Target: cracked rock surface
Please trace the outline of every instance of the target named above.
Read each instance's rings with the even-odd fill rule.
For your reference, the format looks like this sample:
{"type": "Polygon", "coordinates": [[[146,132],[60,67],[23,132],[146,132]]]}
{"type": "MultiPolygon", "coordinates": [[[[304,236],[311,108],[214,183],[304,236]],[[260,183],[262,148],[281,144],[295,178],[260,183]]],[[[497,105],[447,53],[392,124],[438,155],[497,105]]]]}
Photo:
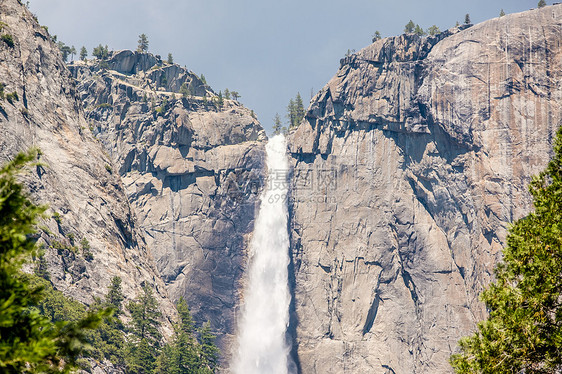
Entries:
{"type": "Polygon", "coordinates": [[[71,72],[78,81],[78,90],[85,107],[86,117],[93,132],[106,149],[124,183],[125,191],[138,218],[138,225],[145,238],[172,300],[176,301],[184,296],[198,324],[210,320],[212,329],[219,335],[219,343],[226,362],[231,351],[243,271],[246,264],[246,245],[253,228],[254,217],[263,180],[265,133],[251,111],[234,100],[224,99],[222,104],[216,94],[197,76],[183,67],[165,63],[151,54],[125,51],[111,53],[107,61],[76,62],[70,65],[71,72]],[[188,90],[184,96],[178,92],[184,84],[188,90]]]}
{"type": "Polygon", "coordinates": [[[451,373],[448,358],[455,350],[458,339],[471,332],[486,312],[477,296],[492,279],[494,264],[499,260],[509,222],[524,216],[533,207],[527,189],[531,176],[541,171],[550,158],[552,136],[561,124],[562,82],[562,4],[497,18],[471,27],[454,28],[432,38],[405,35],[381,40],[342,60],[340,70],[313,100],[304,120],[288,137],[294,173],[290,205],[294,302],[294,333],[301,373],[451,373]]]}
{"type": "Polygon", "coordinates": [[[0,99],[0,160],[3,164],[17,153],[36,146],[40,149],[39,166],[33,168],[23,178],[31,193],[32,199],[38,203],[48,205],[47,215],[39,226],[38,245],[44,249],[51,281],[57,289],[87,305],[92,303],[95,297],[104,298],[112,277],[120,276],[126,303],[141,293],[141,284],[146,283],[153,286],[164,316],[162,332],[169,337],[172,333],[171,321],[175,313],[175,308],[168,298],[166,289],[137,225],[134,213],[128,201],[122,179],[112,169],[112,161],[89,131],[77,93],[75,83],[61,58],[58,48],[44,28],[40,27],[28,9],[16,0],[5,0],[0,3],[0,18],[3,34],[12,35],[14,46],[0,42],[0,81],[4,86],[4,93],[18,93],[15,100],[0,99]]]}

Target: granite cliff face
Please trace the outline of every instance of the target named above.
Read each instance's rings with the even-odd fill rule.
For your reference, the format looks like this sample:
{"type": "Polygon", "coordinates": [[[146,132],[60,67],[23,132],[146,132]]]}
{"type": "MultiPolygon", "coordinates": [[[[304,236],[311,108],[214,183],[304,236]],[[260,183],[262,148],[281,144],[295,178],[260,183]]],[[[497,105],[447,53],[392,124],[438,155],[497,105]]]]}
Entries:
{"type": "Polygon", "coordinates": [[[153,285],[165,316],[164,333],[171,334],[171,320],[176,310],[168,298],[166,290],[143,238],[139,233],[134,214],[128,202],[121,178],[112,168],[112,160],[104,154],[102,147],[89,131],[77,93],[74,81],[62,60],[59,51],[44,28],[40,27],[29,11],[17,0],[5,0],[0,3],[1,34],[12,36],[13,45],[0,41],[0,80],[6,94],[16,92],[17,98],[0,100],[0,161],[4,162],[19,152],[37,146],[41,151],[39,161],[43,164],[24,177],[36,202],[49,205],[48,216],[41,224],[37,242],[44,247],[52,282],[57,288],[66,294],[86,304],[92,303],[94,297],[104,297],[112,276],[122,277],[124,295],[130,300],[140,293],[142,283],[153,285]]]}
{"type": "MultiPolygon", "coordinates": [[[[295,338],[295,353],[301,373],[451,373],[448,360],[459,338],[472,330],[485,311],[477,296],[490,279],[505,239],[507,225],[532,209],[526,188],[531,176],[541,170],[549,159],[552,137],[562,122],[562,4],[487,21],[476,26],[455,28],[428,39],[410,35],[384,39],[342,60],[339,72],[313,100],[303,123],[288,136],[293,171],[290,210],[292,309],[291,335],[295,338]]],[[[150,54],[127,51],[112,52],[107,60],[72,63],[69,73],[49,35],[17,0],[0,2],[0,33],[13,36],[13,44],[0,40],[0,81],[11,98],[0,100],[0,161],[32,146],[40,147],[42,165],[24,178],[37,202],[51,205],[38,239],[44,245],[53,283],[66,294],[88,304],[94,296],[103,296],[112,275],[122,276],[126,297],[135,298],[143,281],[154,285],[167,319],[164,329],[168,331],[175,311],[170,301],[185,296],[197,321],[210,320],[226,356],[231,352],[248,245],[264,175],[264,132],[252,112],[233,100],[222,100],[194,73],[150,54]],[[92,248],[80,248],[84,238],[92,248]]]]}
{"type": "Polygon", "coordinates": [[[185,297],[195,318],[200,322],[210,320],[213,330],[219,333],[223,354],[228,355],[235,326],[241,276],[245,266],[248,235],[252,232],[258,194],[262,183],[265,133],[251,111],[234,100],[221,99],[193,73],[177,65],[164,63],[152,54],[125,51],[112,53],[107,61],[78,62],[69,66],[76,79],[89,124],[111,157],[124,182],[126,193],[137,215],[139,225],[173,300],[185,297]],[[178,93],[183,84],[185,94],[178,93]]]}
{"type": "MultiPolygon", "coordinates": [[[[13,45],[0,40],[0,82],[6,94],[18,93],[0,101],[0,160],[7,160],[19,151],[35,146],[41,149],[40,163],[44,164],[24,179],[37,202],[49,204],[49,217],[40,225],[39,244],[45,247],[45,256],[54,285],[65,294],[88,304],[96,297],[104,297],[111,278],[116,275],[123,279],[123,290],[128,300],[140,293],[141,283],[154,285],[165,317],[163,332],[170,336],[175,309],[167,295],[174,301],[185,296],[198,323],[210,319],[214,331],[219,334],[223,352],[227,355],[234,328],[240,278],[246,261],[245,252],[247,237],[252,231],[256,200],[262,184],[265,133],[252,112],[233,100],[220,99],[200,77],[177,65],[164,63],[157,55],[127,51],[112,52],[107,60],[81,61],[66,66],[46,29],[39,26],[30,12],[17,0],[0,3],[0,32],[13,37],[13,45]]],[[[96,369],[111,372],[110,366],[96,369]]]]}
{"type": "Polygon", "coordinates": [[[381,40],[342,60],[339,72],[314,99],[303,122],[289,137],[294,173],[290,206],[294,287],[294,305],[297,351],[302,373],[451,373],[448,359],[460,337],[470,332],[486,312],[477,295],[489,282],[505,241],[507,223],[525,215],[531,208],[527,187],[530,177],[542,169],[549,159],[552,136],[562,123],[562,4],[490,20],[476,26],[452,29],[435,37],[421,38],[410,34],[381,40]]]}

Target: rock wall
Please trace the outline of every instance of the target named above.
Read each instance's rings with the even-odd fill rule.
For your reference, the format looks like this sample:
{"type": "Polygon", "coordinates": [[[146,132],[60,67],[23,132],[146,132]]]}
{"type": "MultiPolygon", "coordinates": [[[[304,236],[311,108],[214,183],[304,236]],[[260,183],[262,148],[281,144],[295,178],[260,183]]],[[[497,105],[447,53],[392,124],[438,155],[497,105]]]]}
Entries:
{"type": "Polygon", "coordinates": [[[291,217],[292,257],[294,272],[294,334],[302,373],[451,373],[448,359],[460,337],[470,333],[486,311],[477,296],[493,277],[493,267],[500,257],[508,223],[525,215],[532,207],[527,187],[531,175],[538,173],[548,162],[553,134],[562,123],[562,4],[493,19],[471,27],[454,28],[433,38],[405,35],[381,40],[342,60],[340,70],[313,100],[305,119],[289,138],[294,174],[290,205],[291,217]]]}
{"type": "Polygon", "coordinates": [[[137,214],[139,225],[173,300],[185,297],[195,318],[199,323],[209,320],[214,331],[220,336],[219,343],[227,362],[235,326],[241,276],[245,267],[248,236],[252,231],[257,199],[263,180],[265,133],[251,111],[234,100],[221,99],[193,73],[177,65],[164,63],[150,54],[125,51],[112,53],[107,61],[93,61],[71,64],[70,69],[79,82],[78,89],[86,109],[89,125],[113,160],[125,184],[126,193],[137,214]],[[185,82],[188,92],[183,96],[178,91],[185,82]]]}
{"type": "MultiPolygon", "coordinates": [[[[291,333],[295,340],[295,354],[301,373],[451,373],[448,360],[460,337],[469,333],[486,312],[477,295],[489,283],[503,247],[508,223],[525,215],[532,208],[527,186],[531,176],[541,170],[549,159],[552,137],[562,122],[562,4],[486,21],[476,26],[455,28],[428,39],[410,35],[384,39],[342,60],[338,74],[315,97],[301,125],[288,136],[294,174],[290,199],[293,298],[291,333]]],[[[53,284],[66,294],[88,304],[94,296],[103,296],[112,276],[121,275],[126,296],[133,299],[144,281],[154,285],[165,314],[164,329],[169,333],[174,310],[170,301],[185,296],[198,322],[210,320],[227,360],[232,345],[248,242],[264,177],[264,132],[252,112],[233,100],[222,100],[194,73],[150,54],[127,51],[113,52],[107,60],[71,63],[71,77],[48,33],[17,0],[4,0],[0,5],[1,34],[12,35],[13,41],[0,40],[0,80],[6,93],[18,93],[0,100],[0,161],[32,146],[40,147],[42,165],[24,177],[36,201],[50,204],[49,215],[41,225],[38,241],[44,246],[53,284]],[[82,248],[81,239],[88,239],[90,250],[82,248]]]]}
{"type": "Polygon", "coordinates": [[[0,82],[4,87],[4,94],[16,92],[17,99],[0,98],[0,159],[2,163],[11,158],[18,152],[37,146],[41,151],[39,161],[42,165],[32,170],[24,179],[35,201],[49,206],[47,218],[39,226],[38,242],[44,249],[52,281],[58,290],[86,304],[92,303],[94,297],[104,297],[112,276],[120,276],[123,281],[123,291],[129,301],[141,292],[141,284],[145,282],[154,286],[165,317],[163,325],[165,334],[171,335],[171,321],[176,311],[168,298],[166,290],[143,238],[139,233],[134,214],[128,202],[122,180],[112,166],[112,162],[88,128],[74,82],[60,56],[58,48],[44,28],[40,27],[30,12],[17,0],[5,0],[0,3],[0,34],[12,36],[13,45],[0,40],[0,82]]]}

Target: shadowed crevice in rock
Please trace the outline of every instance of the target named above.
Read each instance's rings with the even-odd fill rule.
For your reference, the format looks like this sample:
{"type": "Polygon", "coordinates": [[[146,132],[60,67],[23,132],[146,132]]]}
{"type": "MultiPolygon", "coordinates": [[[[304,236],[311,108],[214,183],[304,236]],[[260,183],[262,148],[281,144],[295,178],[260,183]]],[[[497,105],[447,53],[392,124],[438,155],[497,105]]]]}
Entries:
{"type": "Polygon", "coordinates": [[[363,327],[363,335],[370,331],[375,321],[379,306],[379,304],[381,300],[378,292],[376,292],[372,303],[370,308],[369,309],[365,323],[363,327]]]}
{"type": "Polygon", "coordinates": [[[413,281],[411,276],[406,270],[402,269],[401,275],[405,285],[408,289],[410,293],[411,298],[416,307],[416,309],[419,309],[419,299],[415,284],[413,281]]]}
{"type": "Polygon", "coordinates": [[[382,364],[384,365],[381,365],[382,368],[386,370],[385,374],[396,374],[396,373],[390,366],[386,365],[382,364]]]}
{"type": "MultiPolygon", "coordinates": [[[[295,367],[289,370],[289,374],[302,374],[302,371],[298,351],[297,329],[299,323],[298,316],[296,312],[295,297],[295,289],[296,283],[295,276],[296,272],[295,263],[295,252],[298,250],[291,244],[289,248],[290,261],[288,267],[288,275],[289,289],[291,300],[289,307],[289,325],[287,328],[287,339],[290,344],[291,350],[290,354],[295,367]]],[[[291,230],[292,222],[292,205],[288,196],[288,223],[287,227],[290,238],[290,243],[294,243],[291,237],[293,231],[291,230]]]]}

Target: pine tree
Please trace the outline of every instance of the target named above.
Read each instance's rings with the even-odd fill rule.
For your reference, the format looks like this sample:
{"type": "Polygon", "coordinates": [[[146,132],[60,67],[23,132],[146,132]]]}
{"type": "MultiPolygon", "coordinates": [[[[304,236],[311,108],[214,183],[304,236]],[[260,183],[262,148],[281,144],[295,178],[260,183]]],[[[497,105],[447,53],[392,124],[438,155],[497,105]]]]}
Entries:
{"type": "Polygon", "coordinates": [[[281,133],[282,129],[282,124],[281,119],[278,113],[277,112],[274,118],[273,130],[275,135],[277,135],[281,133]]]}
{"type": "Polygon", "coordinates": [[[173,64],[174,62],[173,56],[172,53],[168,53],[167,62],[169,64],[173,64]]]}
{"type": "Polygon", "coordinates": [[[223,94],[222,96],[222,91],[219,91],[217,99],[218,106],[221,107],[222,107],[224,103],[223,94]]]}
{"type": "Polygon", "coordinates": [[[182,296],[179,301],[176,305],[176,308],[178,312],[179,319],[179,323],[177,327],[179,332],[189,334],[187,335],[192,335],[194,326],[193,327],[193,322],[191,314],[188,307],[187,303],[182,296]]]}
{"type": "Polygon", "coordinates": [[[71,53],[71,48],[61,41],[57,42],[57,44],[62,55],[63,61],[67,63],[68,57],[71,53]]]}
{"type": "Polygon", "coordinates": [[[174,344],[166,344],[162,349],[161,353],[158,358],[156,362],[156,366],[154,370],[154,374],[179,374],[180,372],[178,363],[179,359],[179,353],[174,344]]]}
{"type": "Polygon", "coordinates": [[[96,332],[99,334],[99,340],[92,342],[95,348],[97,348],[103,355],[107,359],[111,361],[114,365],[125,366],[125,354],[124,350],[125,332],[124,334],[125,327],[118,317],[113,316],[104,319],[102,323],[96,332]]]}
{"type": "Polygon", "coordinates": [[[289,103],[287,107],[287,118],[289,122],[289,128],[298,126],[305,114],[302,98],[299,92],[294,99],[290,99],[289,103]]]}
{"type": "Polygon", "coordinates": [[[296,108],[294,100],[291,98],[287,107],[287,114],[286,116],[289,122],[289,128],[290,126],[291,128],[296,121],[296,108]]]}
{"type": "Polygon", "coordinates": [[[72,62],[74,58],[74,54],[75,56],[77,52],[75,47],[71,45],[70,50],[69,52],[71,56],[71,60],[72,62]]]}
{"type": "Polygon", "coordinates": [[[41,278],[45,279],[46,280],[50,280],[50,274],[48,270],[48,266],[47,261],[46,261],[44,252],[40,252],[37,259],[37,263],[35,265],[34,270],[34,274],[41,278]]]}
{"type": "Polygon", "coordinates": [[[227,87],[224,91],[224,98],[228,100],[231,98],[231,93],[227,87]]]}
{"type": "Polygon", "coordinates": [[[124,298],[121,287],[122,282],[120,277],[113,277],[107,293],[103,301],[99,298],[95,298],[93,303],[89,308],[94,311],[110,308],[113,313],[102,320],[102,322],[91,338],[91,343],[94,348],[97,355],[96,359],[100,360],[104,358],[109,360],[116,366],[124,369],[125,363],[125,347],[124,343],[125,339],[125,327],[119,317],[122,313],[122,302],[124,298]]]}
{"type": "Polygon", "coordinates": [[[241,96],[240,95],[237,91],[231,91],[230,93],[233,99],[237,101],[241,96]]]}
{"type": "Polygon", "coordinates": [[[428,28],[427,33],[428,34],[432,36],[434,36],[440,33],[439,27],[435,26],[437,25],[432,25],[432,26],[428,28]]]}
{"type": "Polygon", "coordinates": [[[215,373],[217,366],[219,354],[220,350],[216,347],[215,342],[216,337],[211,331],[210,327],[210,323],[207,321],[199,331],[200,336],[201,354],[201,373],[215,373]]]}
{"type": "Polygon", "coordinates": [[[302,97],[301,97],[300,93],[297,93],[294,103],[295,107],[295,119],[291,126],[295,127],[298,126],[300,122],[304,117],[305,113],[302,97]]]}
{"type": "Polygon", "coordinates": [[[131,373],[137,374],[152,373],[156,366],[156,360],[159,354],[160,350],[161,335],[159,331],[161,313],[158,308],[158,304],[153,294],[152,288],[144,283],[142,289],[143,292],[136,300],[129,303],[128,308],[131,314],[130,332],[131,336],[127,346],[126,363],[131,373]]]}
{"type": "MultiPolygon", "coordinates": [[[[85,330],[93,328],[100,322],[103,313],[91,313],[73,322],[67,322],[66,316],[56,323],[51,322],[47,317],[40,315],[36,306],[44,300],[43,286],[32,283],[29,275],[23,274],[21,267],[35,250],[35,243],[31,236],[35,233],[34,226],[45,209],[32,203],[23,191],[23,187],[15,177],[24,170],[25,165],[36,158],[37,152],[31,151],[25,154],[21,153],[0,169],[0,354],[0,371],[8,373],[66,372],[76,366],[76,359],[85,351],[85,330]]],[[[36,277],[35,279],[48,283],[46,280],[36,277]]]]}
{"type": "Polygon", "coordinates": [[[190,93],[189,87],[188,86],[186,82],[184,82],[180,87],[180,93],[184,98],[188,96],[190,93]]]}
{"type": "Polygon", "coordinates": [[[153,342],[153,345],[158,345],[161,339],[161,335],[158,330],[160,324],[159,320],[161,316],[156,298],[154,296],[152,287],[146,284],[142,284],[142,294],[134,301],[130,302],[128,308],[131,314],[132,331],[138,338],[146,338],[153,342]]]}
{"type": "Polygon", "coordinates": [[[404,33],[409,34],[414,32],[415,26],[414,22],[411,20],[405,25],[404,32],[404,33]]]}
{"type": "Polygon", "coordinates": [[[92,55],[98,59],[103,60],[107,59],[109,55],[109,52],[107,44],[105,47],[100,44],[98,46],[93,49],[92,55]]]}
{"type": "Polygon", "coordinates": [[[538,3],[538,8],[542,8],[546,6],[547,5],[545,1],[546,0],[540,0],[538,3]]]}
{"type": "Polygon", "coordinates": [[[149,343],[148,339],[144,338],[133,345],[129,345],[126,360],[127,367],[128,371],[126,372],[133,374],[151,374],[155,372],[159,350],[156,351],[149,343]]]}
{"type": "Polygon", "coordinates": [[[182,297],[177,305],[177,307],[179,318],[179,323],[175,328],[175,335],[173,341],[174,347],[177,353],[177,359],[176,366],[179,370],[178,373],[181,374],[195,372],[195,368],[199,366],[200,359],[199,355],[197,342],[193,334],[193,322],[187,303],[182,297]]]}
{"type": "Polygon", "coordinates": [[[80,51],[80,60],[85,61],[88,55],[88,54],[87,50],[85,46],[82,46],[82,47],[80,51]]]}
{"type": "Polygon", "coordinates": [[[187,304],[182,297],[176,305],[179,317],[179,321],[174,327],[174,335],[170,343],[163,348],[160,356],[157,361],[156,374],[179,374],[202,373],[200,367],[208,367],[207,362],[202,359],[201,353],[201,349],[194,335],[193,324],[192,318],[187,304]]]}
{"type": "Polygon", "coordinates": [[[500,17],[506,16],[505,15],[505,13],[503,9],[501,9],[499,16],[500,17]]]}
{"type": "Polygon", "coordinates": [[[116,276],[111,279],[111,283],[109,287],[108,292],[106,296],[106,304],[110,307],[114,309],[116,317],[123,313],[122,304],[124,298],[122,287],[122,278],[116,276]]]}
{"type": "Polygon", "coordinates": [[[529,189],[533,199],[535,210],[526,217],[515,222],[509,231],[503,260],[495,269],[496,280],[483,292],[482,297],[490,313],[488,319],[478,324],[478,330],[474,335],[464,338],[459,343],[462,352],[450,358],[456,373],[558,373],[562,368],[562,167],[562,127],[558,131],[554,146],[554,156],[545,170],[532,180],[529,189]]]}
{"type": "Polygon", "coordinates": [[[467,13],[465,16],[465,21],[463,22],[467,25],[470,25],[471,23],[470,15],[467,13]]]}
{"type": "Polygon", "coordinates": [[[139,36],[138,44],[137,48],[137,52],[146,52],[148,51],[149,43],[148,38],[144,33],[140,35],[139,36]]]}
{"type": "Polygon", "coordinates": [[[373,34],[372,41],[373,43],[379,40],[381,40],[382,37],[380,32],[378,30],[373,34]]]}
{"type": "Polygon", "coordinates": [[[419,36],[425,36],[425,32],[422,27],[418,24],[416,24],[415,28],[414,33],[419,36]]]}

